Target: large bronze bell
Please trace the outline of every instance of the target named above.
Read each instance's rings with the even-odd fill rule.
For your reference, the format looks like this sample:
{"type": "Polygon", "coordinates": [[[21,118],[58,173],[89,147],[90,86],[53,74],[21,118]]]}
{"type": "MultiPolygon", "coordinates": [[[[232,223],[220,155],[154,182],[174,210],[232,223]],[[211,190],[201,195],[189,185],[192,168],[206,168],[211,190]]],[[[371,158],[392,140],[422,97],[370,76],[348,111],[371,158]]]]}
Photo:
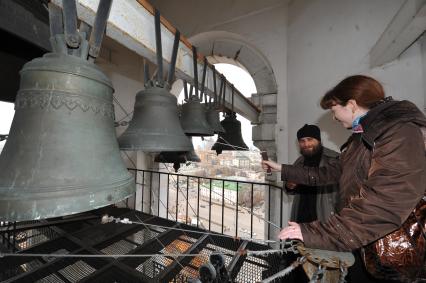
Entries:
{"type": "Polygon", "coordinates": [[[134,114],[129,126],[123,134],[118,138],[120,148],[126,150],[141,150],[145,152],[178,151],[190,151],[192,148],[192,144],[183,131],[178,118],[177,98],[168,92],[168,90],[162,87],[151,86],[147,86],[145,90],[140,91],[136,96],[136,101],[134,107],[134,114]]]}
{"type": "MultiPolygon", "coordinates": [[[[114,129],[113,88],[110,80],[94,63],[90,62],[83,56],[79,57],[68,54],[66,47],[58,45],[53,49],[61,52],[48,53],[41,58],[37,58],[27,63],[20,72],[20,87],[15,103],[15,114],[8,139],[0,156],[0,221],[19,221],[54,217],[82,212],[118,202],[134,193],[135,187],[133,178],[125,167],[120,155],[114,129]]],[[[61,39],[61,35],[56,35],[57,40],[61,39]]]]}
{"type": "Polygon", "coordinates": [[[177,102],[177,98],[169,92],[169,88],[174,78],[175,65],[180,36],[179,31],[176,31],[172,52],[172,56],[167,83],[164,83],[163,70],[160,24],[160,15],[158,10],[155,10],[155,29],[157,53],[157,63],[158,67],[157,74],[157,80],[153,82],[149,80],[149,71],[145,63],[145,89],[137,93],[136,98],[133,117],[127,129],[118,139],[120,148],[124,150],[140,150],[145,152],[182,151],[188,151],[192,149],[192,144],[185,134],[179,121],[179,116],[177,102]]]}
{"type": "Polygon", "coordinates": [[[225,113],[225,119],[221,121],[221,124],[225,130],[225,133],[219,134],[218,138],[215,144],[213,145],[212,150],[215,150],[217,154],[221,154],[223,150],[248,150],[248,146],[245,143],[242,137],[241,130],[241,122],[236,119],[236,113],[231,111],[225,113]]]}

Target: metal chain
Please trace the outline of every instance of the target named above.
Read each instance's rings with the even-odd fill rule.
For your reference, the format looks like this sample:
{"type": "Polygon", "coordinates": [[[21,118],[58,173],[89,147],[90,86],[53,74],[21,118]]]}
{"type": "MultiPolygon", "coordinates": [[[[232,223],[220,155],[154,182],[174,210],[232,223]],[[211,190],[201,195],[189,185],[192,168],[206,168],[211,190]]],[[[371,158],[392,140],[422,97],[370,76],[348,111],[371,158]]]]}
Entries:
{"type": "Polygon", "coordinates": [[[316,283],[318,280],[323,278],[324,277],[324,273],[325,269],[320,263],[317,269],[314,273],[310,281],[308,282],[311,283],[316,283]]]}
{"type": "Polygon", "coordinates": [[[346,283],[346,282],[345,278],[348,272],[348,270],[346,266],[344,266],[341,262],[341,264],[339,268],[340,270],[340,274],[338,283],[346,283]]]}

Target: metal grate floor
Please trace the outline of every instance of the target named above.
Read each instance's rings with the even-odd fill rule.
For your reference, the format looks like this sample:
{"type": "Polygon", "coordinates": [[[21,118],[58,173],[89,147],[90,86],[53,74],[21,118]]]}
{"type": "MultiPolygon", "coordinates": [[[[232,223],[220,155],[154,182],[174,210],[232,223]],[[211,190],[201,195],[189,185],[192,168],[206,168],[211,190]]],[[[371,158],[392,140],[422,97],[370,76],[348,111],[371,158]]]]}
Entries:
{"type": "MultiPolygon", "coordinates": [[[[230,277],[236,282],[250,282],[259,281],[276,271],[280,261],[275,257],[249,257],[236,253],[240,247],[246,247],[248,242],[219,235],[211,235],[203,234],[204,230],[125,208],[106,207],[101,209],[60,219],[16,223],[16,229],[12,231],[8,228],[7,235],[2,237],[4,230],[0,230],[1,250],[26,254],[48,254],[48,256],[32,257],[0,257],[0,281],[17,282],[38,282],[42,283],[59,282],[69,283],[80,282],[185,282],[190,278],[199,278],[198,268],[209,261],[209,256],[213,253],[224,253],[225,266],[229,268],[230,277]],[[146,225],[113,223],[101,224],[100,218],[105,214],[160,226],[155,228],[146,225]],[[65,255],[69,254],[115,255],[119,254],[142,255],[135,257],[90,257],[79,256],[74,258],[54,256],[56,254],[65,255]],[[193,232],[170,229],[168,227],[182,228],[193,232]]],[[[250,250],[264,250],[270,247],[250,242],[250,250]]]]}

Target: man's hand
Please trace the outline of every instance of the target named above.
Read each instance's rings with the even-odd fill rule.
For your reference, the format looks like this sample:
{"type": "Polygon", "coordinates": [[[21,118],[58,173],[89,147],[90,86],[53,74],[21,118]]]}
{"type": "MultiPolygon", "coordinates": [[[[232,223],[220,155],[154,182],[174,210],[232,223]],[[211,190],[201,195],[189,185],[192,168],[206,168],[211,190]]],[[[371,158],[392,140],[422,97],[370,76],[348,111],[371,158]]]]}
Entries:
{"type": "Polygon", "coordinates": [[[281,230],[281,231],[278,236],[278,238],[282,240],[291,239],[297,239],[303,241],[303,237],[301,231],[300,226],[298,223],[294,222],[288,222],[289,226],[281,230]]]}
{"type": "Polygon", "coordinates": [[[292,190],[296,188],[297,184],[289,181],[287,181],[285,186],[287,187],[285,188],[292,190]]]}
{"type": "Polygon", "coordinates": [[[279,164],[273,161],[269,160],[262,160],[262,167],[265,171],[266,170],[268,169],[268,165],[270,167],[272,171],[276,172],[280,172],[281,170],[281,164],[279,164]]]}

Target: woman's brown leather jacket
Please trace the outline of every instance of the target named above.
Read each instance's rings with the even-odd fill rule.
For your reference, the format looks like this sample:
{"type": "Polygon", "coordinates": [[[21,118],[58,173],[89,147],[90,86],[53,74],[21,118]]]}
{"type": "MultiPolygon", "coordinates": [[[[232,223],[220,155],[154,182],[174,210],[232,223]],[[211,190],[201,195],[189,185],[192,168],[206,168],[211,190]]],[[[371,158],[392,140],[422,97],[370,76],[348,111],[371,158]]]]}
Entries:
{"type": "Polygon", "coordinates": [[[282,165],[282,181],[290,181],[300,184],[315,186],[339,182],[340,190],[340,202],[339,213],[330,217],[328,221],[324,223],[318,221],[300,224],[302,234],[306,246],[314,248],[343,251],[354,250],[372,242],[399,228],[413,210],[416,205],[425,194],[426,184],[426,159],[425,155],[426,135],[426,119],[423,113],[413,104],[407,101],[394,101],[390,99],[370,110],[361,122],[364,132],[360,134],[353,134],[345,145],[339,161],[334,166],[315,168],[298,168],[291,165],[282,165]]]}

